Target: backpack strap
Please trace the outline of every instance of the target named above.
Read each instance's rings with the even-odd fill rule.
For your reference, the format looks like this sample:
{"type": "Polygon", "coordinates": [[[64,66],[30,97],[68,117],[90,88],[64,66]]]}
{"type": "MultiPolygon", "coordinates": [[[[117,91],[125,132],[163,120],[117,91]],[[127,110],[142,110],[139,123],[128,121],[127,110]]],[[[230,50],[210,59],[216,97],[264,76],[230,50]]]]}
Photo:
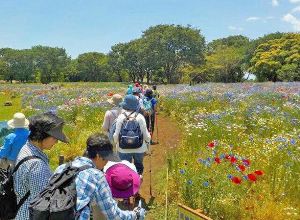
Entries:
{"type": "MultiPolygon", "coordinates": [[[[40,157],[33,155],[29,156],[28,156],[19,161],[13,170],[11,177],[14,174],[22,164],[27,161],[33,159],[39,159],[43,160],[40,157]]],[[[21,199],[17,205],[17,212],[19,209],[28,198],[30,195],[30,189],[21,199]]]]}
{"type": "Polygon", "coordinates": [[[136,112],[137,111],[133,111],[128,115],[126,115],[126,112],[123,113],[125,116],[128,121],[129,119],[129,118],[132,114],[136,112]]]}
{"type": "Polygon", "coordinates": [[[29,156],[28,156],[19,161],[17,164],[14,168],[12,174],[16,172],[21,165],[25,162],[32,159],[41,159],[42,160],[40,157],[33,155],[29,156]]]}
{"type": "Polygon", "coordinates": [[[117,118],[117,116],[111,109],[110,111],[115,118],[117,118]]]}

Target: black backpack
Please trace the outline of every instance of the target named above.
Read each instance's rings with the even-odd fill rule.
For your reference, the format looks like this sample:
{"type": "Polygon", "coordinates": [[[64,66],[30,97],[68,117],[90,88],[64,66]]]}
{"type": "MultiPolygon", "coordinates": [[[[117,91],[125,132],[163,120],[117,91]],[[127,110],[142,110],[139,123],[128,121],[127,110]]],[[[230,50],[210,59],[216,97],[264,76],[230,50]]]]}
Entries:
{"type": "Polygon", "coordinates": [[[92,167],[87,165],[80,167],[73,167],[69,162],[61,173],[55,174],[51,177],[48,184],[44,190],[38,194],[36,198],[32,200],[29,206],[30,219],[33,220],[70,220],[74,220],[78,218],[80,212],[76,212],[76,205],[77,195],[76,191],[75,178],[78,173],[86,169],[90,168],[92,167]]]}
{"type": "Polygon", "coordinates": [[[14,191],[13,176],[13,174],[17,171],[21,164],[28,160],[39,158],[40,159],[39,157],[35,156],[28,156],[24,158],[14,167],[16,168],[12,169],[0,169],[0,220],[4,220],[13,219],[15,218],[19,209],[29,196],[30,195],[30,191],[28,191],[25,195],[20,201],[21,202],[17,203],[17,197],[14,191]]]}
{"type": "Polygon", "coordinates": [[[136,149],[141,147],[143,143],[143,135],[140,128],[138,121],[137,122],[136,118],[138,114],[137,112],[133,112],[127,116],[126,113],[122,113],[124,114],[126,118],[124,119],[120,130],[119,137],[119,147],[123,149],[136,149]],[[132,118],[129,117],[134,113],[135,113],[135,116],[132,118]]]}

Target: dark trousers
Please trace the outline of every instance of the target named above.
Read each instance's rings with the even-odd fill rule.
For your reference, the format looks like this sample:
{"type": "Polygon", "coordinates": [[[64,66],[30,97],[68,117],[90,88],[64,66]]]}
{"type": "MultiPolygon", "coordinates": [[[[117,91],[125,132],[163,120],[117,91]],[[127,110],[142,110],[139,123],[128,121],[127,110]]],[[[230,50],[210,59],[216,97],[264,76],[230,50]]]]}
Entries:
{"type": "Polygon", "coordinates": [[[152,133],[154,132],[155,122],[155,113],[154,113],[149,116],[145,116],[146,123],[148,131],[152,133]],[[150,120],[151,122],[151,128],[150,125],[150,120]]]}

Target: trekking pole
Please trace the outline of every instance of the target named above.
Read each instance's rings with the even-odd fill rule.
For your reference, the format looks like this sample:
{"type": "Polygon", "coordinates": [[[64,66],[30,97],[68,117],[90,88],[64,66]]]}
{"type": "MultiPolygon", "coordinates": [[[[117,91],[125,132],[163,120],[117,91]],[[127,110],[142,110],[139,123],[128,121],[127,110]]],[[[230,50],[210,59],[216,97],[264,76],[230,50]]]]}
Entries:
{"type": "MultiPolygon", "coordinates": [[[[151,147],[151,143],[150,141],[149,146],[150,157],[149,162],[150,168],[149,172],[150,176],[150,184],[149,188],[150,192],[150,196],[152,197],[152,159],[151,161],[152,157],[151,147]]],[[[151,117],[149,116],[148,115],[149,119],[149,128],[151,136],[151,140],[152,140],[152,136],[151,125],[151,117]]]]}
{"type": "Polygon", "coordinates": [[[158,121],[156,111],[155,112],[155,116],[154,114],[155,120],[156,130],[156,134],[157,144],[159,144],[158,130],[158,121]]]}

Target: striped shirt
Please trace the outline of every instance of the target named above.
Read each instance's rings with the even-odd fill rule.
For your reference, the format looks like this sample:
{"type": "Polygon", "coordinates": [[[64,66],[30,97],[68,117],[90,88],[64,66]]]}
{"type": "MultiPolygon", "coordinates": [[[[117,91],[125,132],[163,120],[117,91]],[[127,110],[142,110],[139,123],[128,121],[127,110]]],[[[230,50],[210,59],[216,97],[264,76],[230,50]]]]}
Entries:
{"type": "MultiPolygon", "coordinates": [[[[85,157],[78,157],[72,162],[72,166],[79,167],[90,164],[91,168],[82,171],[76,176],[75,180],[77,196],[76,210],[80,212],[79,220],[89,220],[91,211],[89,206],[92,202],[96,202],[103,215],[108,219],[121,220],[131,220],[136,219],[136,214],[132,211],[124,211],[119,208],[116,201],[112,198],[112,194],[103,172],[97,169],[94,164],[91,160],[85,157]]],[[[56,169],[55,173],[60,173],[65,167],[65,163],[56,169]]]]}
{"type": "Polygon", "coordinates": [[[22,159],[28,156],[32,156],[33,155],[37,156],[42,159],[32,159],[24,162],[19,168],[14,175],[14,189],[17,196],[18,203],[22,197],[24,197],[27,192],[30,191],[30,196],[23,204],[19,210],[15,219],[16,220],[25,220],[29,219],[29,211],[28,209],[29,205],[29,201],[35,198],[38,193],[43,190],[52,174],[49,165],[49,160],[46,154],[39,148],[27,142],[21,149],[18,155],[16,162],[17,163],[22,159]]]}

